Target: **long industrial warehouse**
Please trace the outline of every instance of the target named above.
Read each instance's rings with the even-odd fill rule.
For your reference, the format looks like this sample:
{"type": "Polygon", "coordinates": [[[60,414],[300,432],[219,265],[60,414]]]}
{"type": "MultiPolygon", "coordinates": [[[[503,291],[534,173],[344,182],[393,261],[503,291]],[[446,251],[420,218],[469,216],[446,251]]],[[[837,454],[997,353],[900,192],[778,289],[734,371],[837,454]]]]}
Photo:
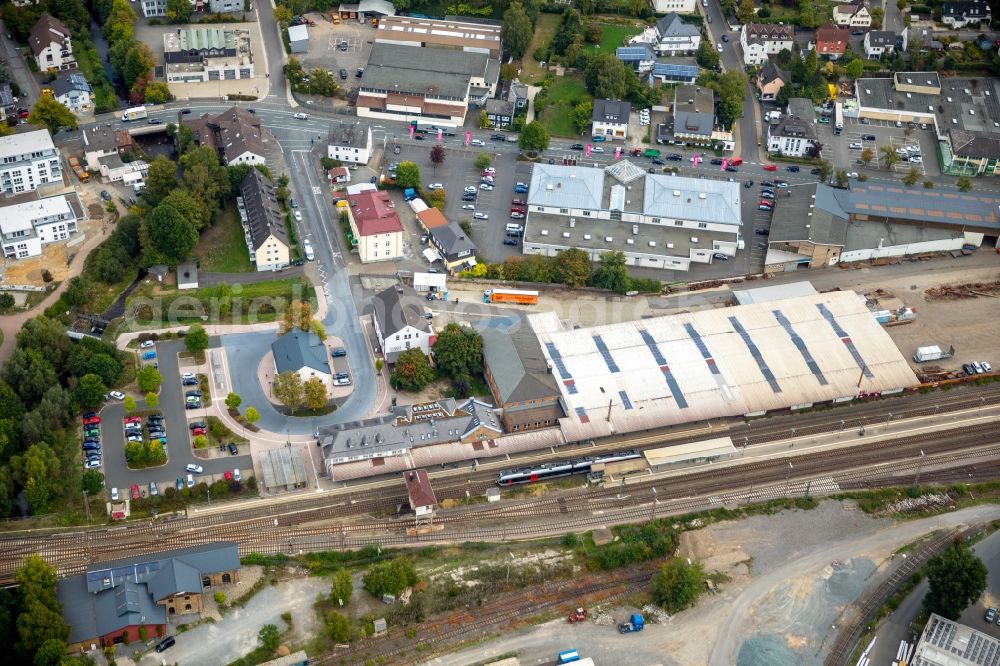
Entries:
{"type": "Polygon", "coordinates": [[[554,312],[532,314],[528,318],[560,387],[568,416],[560,421],[564,437],[569,441],[720,417],[761,414],[771,410],[807,406],[813,403],[852,399],[862,392],[892,393],[917,384],[917,379],[902,354],[855,292],[820,293],[773,302],[666,316],[612,325],[566,330],[554,312]]]}

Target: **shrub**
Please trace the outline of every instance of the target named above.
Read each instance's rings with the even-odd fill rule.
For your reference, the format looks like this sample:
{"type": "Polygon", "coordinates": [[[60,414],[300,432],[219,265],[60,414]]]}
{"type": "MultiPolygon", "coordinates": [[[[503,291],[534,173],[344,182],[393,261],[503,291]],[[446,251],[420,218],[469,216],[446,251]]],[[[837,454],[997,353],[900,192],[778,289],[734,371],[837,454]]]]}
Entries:
{"type": "Polygon", "coordinates": [[[226,602],[226,598],[225,592],[220,591],[216,591],[213,596],[215,602],[220,605],[226,602]]]}

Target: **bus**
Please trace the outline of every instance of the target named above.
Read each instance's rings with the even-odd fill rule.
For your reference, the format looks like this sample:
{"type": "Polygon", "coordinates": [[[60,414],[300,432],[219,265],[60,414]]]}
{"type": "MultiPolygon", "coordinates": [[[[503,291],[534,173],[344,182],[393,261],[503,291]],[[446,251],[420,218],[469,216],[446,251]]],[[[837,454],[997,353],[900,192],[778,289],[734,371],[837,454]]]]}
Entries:
{"type": "Polygon", "coordinates": [[[456,132],[455,128],[436,124],[432,122],[413,120],[409,123],[414,129],[414,133],[431,134],[436,135],[440,129],[443,136],[452,137],[456,136],[456,132]]]}
{"type": "Polygon", "coordinates": [[[837,102],[835,105],[834,134],[836,135],[840,135],[844,127],[843,116],[843,106],[841,102],[837,102]]]}

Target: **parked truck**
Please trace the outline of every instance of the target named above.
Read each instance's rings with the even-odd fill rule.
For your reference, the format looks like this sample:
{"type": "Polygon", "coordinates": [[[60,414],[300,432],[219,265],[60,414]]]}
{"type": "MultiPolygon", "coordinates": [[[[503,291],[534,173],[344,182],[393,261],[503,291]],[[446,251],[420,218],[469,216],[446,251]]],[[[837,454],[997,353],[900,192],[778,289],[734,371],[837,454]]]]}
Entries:
{"type": "Polygon", "coordinates": [[[404,191],[404,197],[405,201],[410,201],[416,198],[417,194],[415,188],[406,188],[404,191]]]}
{"type": "Polygon", "coordinates": [[[642,631],[644,627],[644,617],[640,614],[632,614],[629,621],[618,625],[618,631],[623,634],[642,631]]]}
{"type": "Polygon", "coordinates": [[[574,664],[574,666],[594,666],[593,658],[580,658],[578,651],[574,649],[571,649],[560,652],[557,657],[558,664],[574,664]]]}
{"type": "Polygon", "coordinates": [[[919,347],[913,357],[914,362],[921,363],[950,358],[954,356],[955,350],[952,345],[947,352],[941,350],[938,345],[931,346],[919,347]]]}
{"type": "Polygon", "coordinates": [[[128,122],[141,119],[146,118],[148,114],[146,108],[142,106],[129,108],[123,112],[121,119],[124,122],[128,122]]]}
{"type": "Polygon", "coordinates": [[[488,290],[483,292],[483,303],[497,303],[532,304],[537,304],[538,300],[538,291],[503,289],[488,290]]]}
{"type": "Polygon", "coordinates": [[[69,164],[72,170],[81,182],[89,182],[89,173],[83,169],[79,161],[76,157],[72,156],[69,159],[69,164]]]}

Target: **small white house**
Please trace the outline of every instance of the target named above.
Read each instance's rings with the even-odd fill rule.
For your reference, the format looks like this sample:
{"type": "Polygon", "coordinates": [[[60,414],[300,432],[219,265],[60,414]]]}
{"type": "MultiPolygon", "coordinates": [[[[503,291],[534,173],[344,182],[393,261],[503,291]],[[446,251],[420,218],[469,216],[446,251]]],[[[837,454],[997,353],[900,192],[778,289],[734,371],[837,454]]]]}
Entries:
{"type": "Polygon", "coordinates": [[[748,23],[743,25],[740,31],[740,41],[746,65],[760,65],[771,57],[786,49],[790,51],[793,49],[794,27],[790,25],[748,23]]]}
{"type": "Polygon", "coordinates": [[[301,24],[299,25],[291,26],[287,29],[290,45],[290,49],[292,53],[307,53],[309,49],[309,40],[308,29],[306,25],[301,24]]]}
{"type": "Polygon", "coordinates": [[[376,295],[373,302],[374,308],[372,317],[378,342],[383,355],[389,363],[394,363],[401,352],[413,348],[420,348],[426,355],[429,351],[433,332],[430,321],[424,317],[424,305],[411,287],[400,285],[388,288],[376,295]]]}
{"type": "Polygon", "coordinates": [[[372,158],[373,146],[372,132],[370,125],[358,123],[336,123],[331,129],[328,142],[328,156],[343,163],[366,164],[372,158]]]}
{"type": "Polygon", "coordinates": [[[628,128],[631,106],[629,102],[617,100],[594,99],[593,103],[592,124],[592,136],[600,136],[608,140],[619,140],[623,141],[627,139],[628,128]]]}
{"type": "Polygon", "coordinates": [[[277,338],[271,345],[275,366],[275,373],[295,372],[304,382],[314,378],[319,378],[327,388],[328,394],[333,384],[333,377],[326,346],[315,334],[295,328],[277,338]]]}

